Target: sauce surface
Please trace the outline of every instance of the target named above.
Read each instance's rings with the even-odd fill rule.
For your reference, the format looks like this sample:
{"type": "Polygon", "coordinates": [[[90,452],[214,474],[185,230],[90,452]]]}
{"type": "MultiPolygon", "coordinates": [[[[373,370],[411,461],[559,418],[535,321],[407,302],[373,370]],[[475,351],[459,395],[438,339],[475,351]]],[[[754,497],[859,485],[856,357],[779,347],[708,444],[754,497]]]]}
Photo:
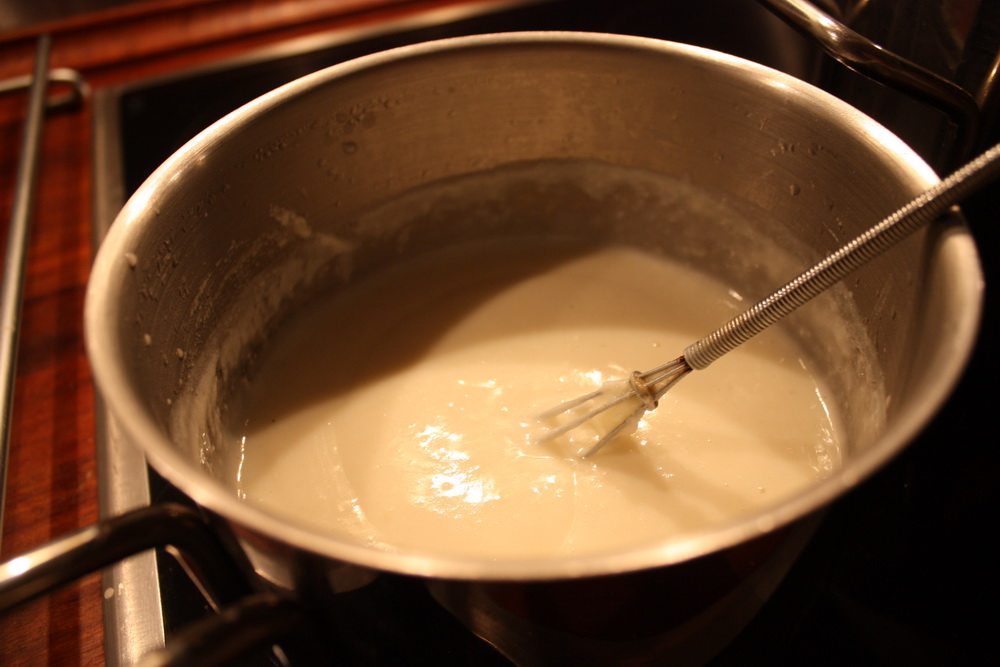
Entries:
{"type": "Polygon", "coordinates": [[[505,559],[594,554],[645,545],[735,519],[796,492],[833,470],[840,461],[834,425],[821,389],[792,341],[773,328],[703,371],[692,372],[643,418],[634,434],[617,438],[591,459],[574,458],[580,444],[562,438],[539,445],[534,415],[636,369],[647,369],[677,356],[685,346],[744,308],[739,295],[696,271],[624,246],[584,247],[565,242],[520,239],[465,245],[408,260],[302,310],[271,341],[252,380],[231,404],[227,477],[240,497],[301,523],[388,549],[403,548],[460,556],[505,559]]]}

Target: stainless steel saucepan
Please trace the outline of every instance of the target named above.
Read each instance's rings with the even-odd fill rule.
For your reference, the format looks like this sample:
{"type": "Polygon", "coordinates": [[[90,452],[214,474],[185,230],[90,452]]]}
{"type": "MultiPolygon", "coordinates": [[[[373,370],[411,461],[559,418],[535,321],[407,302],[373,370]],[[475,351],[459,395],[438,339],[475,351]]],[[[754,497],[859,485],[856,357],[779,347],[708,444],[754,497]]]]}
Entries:
{"type": "MultiPolygon", "coordinates": [[[[463,38],[408,47],[359,59],[309,75],[244,106],[205,130],[162,165],[130,199],[101,248],[87,293],[85,336],[98,387],[123,432],[161,474],[191,497],[244,554],[255,586],[306,598],[315,605],[384,571],[426,578],[439,601],[517,661],[543,660],[520,629],[533,615],[531,600],[584,594],[658,596],[680,630],[672,655],[695,661],[708,655],[688,642],[693,636],[717,647],[745,621],[792,561],[818,511],[880,467],[908,443],[940,406],[964,368],[979,324],[982,278],[973,241],[959,218],[945,220],[919,233],[795,316],[794,332],[816,358],[841,412],[846,443],[843,464],[832,476],[739,521],[630,551],[591,557],[503,561],[451,557],[433,552],[385,551],[282,518],[239,499],[212,471],[215,452],[196,435],[211,428],[212,412],[190,411],[192,391],[217,406],[268,333],[315,290],[335,288],[401,255],[474,237],[557,233],[635,244],[697,265],[747,289],[749,298],[762,295],[938,180],[903,142],[855,109],[797,79],[717,52],[649,39],[595,34],[527,33],[463,38]]],[[[46,570],[24,594],[4,593],[6,605],[66,579],[46,570]]],[[[574,609],[542,618],[557,632],[573,633],[574,609]]],[[[19,567],[29,575],[42,571],[29,554],[19,567]]]]}

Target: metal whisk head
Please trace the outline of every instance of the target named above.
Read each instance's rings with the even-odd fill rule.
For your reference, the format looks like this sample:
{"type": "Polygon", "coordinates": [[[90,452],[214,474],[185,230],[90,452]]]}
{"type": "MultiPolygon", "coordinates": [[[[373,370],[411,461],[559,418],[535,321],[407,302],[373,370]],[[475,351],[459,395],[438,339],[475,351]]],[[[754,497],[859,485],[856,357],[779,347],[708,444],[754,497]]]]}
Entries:
{"type": "Polygon", "coordinates": [[[631,432],[645,413],[656,408],[659,400],[674,385],[692,370],[683,356],[645,372],[634,371],[626,380],[608,380],[596,391],[574,398],[538,415],[539,420],[549,421],[565,415],[565,421],[537,438],[536,442],[547,442],[589,423],[593,426],[600,436],[596,443],[581,455],[585,458],[591,456],[617,436],[627,430],[631,432]]]}

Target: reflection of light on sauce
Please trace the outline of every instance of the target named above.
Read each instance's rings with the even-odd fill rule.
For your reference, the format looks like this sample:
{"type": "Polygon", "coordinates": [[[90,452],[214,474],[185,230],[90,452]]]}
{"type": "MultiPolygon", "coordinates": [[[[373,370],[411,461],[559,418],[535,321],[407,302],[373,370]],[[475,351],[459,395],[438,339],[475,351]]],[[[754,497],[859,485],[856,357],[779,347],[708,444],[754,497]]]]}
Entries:
{"type": "MultiPolygon", "coordinates": [[[[557,476],[553,474],[542,476],[536,480],[536,483],[532,485],[532,493],[541,495],[544,492],[549,492],[552,487],[557,484],[557,476]]],[[[557,497],[560,493],[561,489],[556,489],[557,497]]]]}
{"type": "Polygon", "coordinates": [[[646,447],[649,443],[649,434],[650,425],[645,416],[639,419],[633,434],[634,439],[640,447],[646,447]]]}
{"type": "Polygon", "coordinates": [[[436,461],[445,461],[468,460],[469,457],[467,453],[447,447],[447,443],[460,443],[463,435],[446,431],[439,425],[426,425],[423,430],[416,434],[419,446],[436,461]],[[431,449],[431,445],[442,445],[446,446],[439,446],[435,449],[431,449]]]}
{"type": "Polygon", "coordinates": [[[828,407],[824,397],[819,388],[817,386],[814,390],[818,403],[823,411],[826,418],[827,422],[832,423],[832,418],[828,407]]]}
{"type": "MultiPolygon", "coordinates": [[[[495,378],[491,378],[471,385],[477,388],[489,390],[488,398],[495,399],[500,399],[504,394],[504,390],[502,386],[499,386],[497,381],[495,378]]],[[[501,407],[501,411],[505,412],[509,410],[501,407]]]]}
{"type": "Polygon", "coordinates": [[[246,499],[246,493],[243,487],[243,470],[245,462],[246,452],[245,448],[246,444],[246,437],[245,435],[240,438],[240,455],[236,478],[237,484],[237,490],[238,496],[242,499],[246,499]]]}
{"type": "Polygon", "coordinates": [[[346,500],[345,502],[338,503],[338,509],[342,512],[352,514],[359,522],[363,523],[367,521],[367,518],[361,506],[360,499],[355,496],[346,500]]]}
{"type": "Polygon", "coordinates": [[[473,479],[469,473],[463,472],[445,473],[436,474],[431,477],[431,487],[439,497],[456,498],[466,503],[479,504],[500,499],[500,495],[495,492],[495,484],[493,480],[473,479]]]}
{"type": "Polygon", "coordinates": [[[438,513],[446,515],[457,514],[454,505],[456,501],[471,505],[479,505],[500,499],[501,495],[496,490],[496,482],[490,478],[484,479],[478,476],[479,466],[469,465],[470,455],[458,448],[464,439],[461,434],[449,432],[439,423],[425,425],[416,435],[419,446],[432,462],[429,467],[432,471],[416,484],[417,492],[410,498],[413,503],[426,506],[438,513]]]}

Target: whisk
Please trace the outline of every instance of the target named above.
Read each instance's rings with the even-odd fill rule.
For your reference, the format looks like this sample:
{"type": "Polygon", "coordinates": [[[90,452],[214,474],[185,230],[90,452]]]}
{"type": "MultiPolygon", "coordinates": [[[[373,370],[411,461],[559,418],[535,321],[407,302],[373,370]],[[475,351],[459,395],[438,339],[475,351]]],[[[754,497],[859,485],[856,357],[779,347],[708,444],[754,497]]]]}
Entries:
{"type": "Polygon", "coordinates": [[[537,442],[549,441],[589,423],[598,430],[599,440],[582,454],[584,458],[591,456],[621,433],[634,431],[643,414],[655,409],[661,397],[690,372],[703,369],[812,299],[853,271],[894,246],[924,224],[936,219],[948,209],[1000,175],[1000,144],[991,148],[903,206],[716,330],[686,347],[680,357],[645,372],[635,371],[627,379],[606,381],[598,390],[561,403],[537,416],[544,422],[567,413],[566,421],[536,438],[537,442]]]}

